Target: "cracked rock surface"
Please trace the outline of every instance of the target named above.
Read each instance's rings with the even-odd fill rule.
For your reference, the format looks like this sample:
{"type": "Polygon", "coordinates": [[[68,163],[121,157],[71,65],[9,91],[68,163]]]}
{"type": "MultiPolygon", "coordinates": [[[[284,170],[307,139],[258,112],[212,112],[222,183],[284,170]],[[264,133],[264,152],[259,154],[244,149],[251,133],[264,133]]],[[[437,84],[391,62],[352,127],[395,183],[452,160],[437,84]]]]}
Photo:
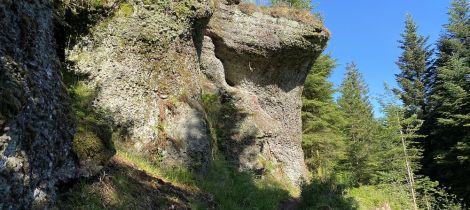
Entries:
{"type": "Polygon", "coordinates": [[[56,184],[77,177],[77,166],[75,158],[71,151],[71,144],[74,132],[74,119],[67,94],[59,72],[60,65],[56,55],[53,31],[52,8],[49,1],[43,0],[15,1],[7,0],[0,0],[0,148],[0,209],[42,209],[50,207],[55,197],[56,184]]]}

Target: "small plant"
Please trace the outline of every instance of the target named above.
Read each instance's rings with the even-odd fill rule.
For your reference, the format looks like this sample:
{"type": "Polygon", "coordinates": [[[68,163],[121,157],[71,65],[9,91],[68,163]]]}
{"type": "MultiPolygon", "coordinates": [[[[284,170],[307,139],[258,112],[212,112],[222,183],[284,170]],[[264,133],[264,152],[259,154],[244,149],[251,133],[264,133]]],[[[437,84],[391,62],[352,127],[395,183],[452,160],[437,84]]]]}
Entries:
{"type": "Polygon", "coordinates": [[[291,20],[300,22],[306,24],[310,25],[314,25],[319,24],[321,20],[320,15],[315,13],[315,14],[310,13],[310,10],[297,9],[283,4],[279,4],[271,7],[268,7],[261,10],[263,13],[268,14],[274,17],[278,18],[282,17],[291,20]]]}
{"type": "Polygon", "coordinates": [[[310,2],[310,0],[271,0],[273,6],[286,6],[298,9],[310,11],[313,7],[310,2]]]}
{"type": "Polygon", "coordinates": [[[256,5],[252,3],[240,3],[238,6],[241,12],[243,12],[243,13],[248,15],[252,15],[253,13],[258,11],[258,9],[256,5]]]}
{"type": "Polygon", "coordinates": [[[129,17],[130,16],[134,13],[134,9],[132,5],[127,3],[122,3],[119,8],[117,12],[116,13],[117,16],[125,17],[129,17]]]}

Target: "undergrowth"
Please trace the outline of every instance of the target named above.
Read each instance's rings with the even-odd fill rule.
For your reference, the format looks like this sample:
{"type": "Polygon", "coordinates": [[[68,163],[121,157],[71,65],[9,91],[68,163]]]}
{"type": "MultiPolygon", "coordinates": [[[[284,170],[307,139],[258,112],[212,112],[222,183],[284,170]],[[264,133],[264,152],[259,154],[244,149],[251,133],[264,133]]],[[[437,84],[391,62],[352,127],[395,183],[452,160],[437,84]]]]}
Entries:
{"type": "MultiPolygon", "coordinates": [[[[137,170],[141,170],[152,177],[162,180],[190,194],[207,193],[212,197],[217,209],[238,209],[242,210],[257,209],[276,209],[280,203],[295,194],[295,189],[288,184],[272,176],[256,177],[249,173],[240,172],[232,166],[220,155],[215,158],[211,170],[205,174],[195,174],[188,170],[181,167],[160,165],[150,162],[139,155],[128,151],[117,143],[117,152],[114,158],[127,162],[137,170]]],[[[163,194],[151,194],[144,183],[137,180],[131,172],[121,171],[116,174],[110,174],[108,184],[103,184],[102,175],[92,180],[80,180],[68,193],[63,193],[58,206],[69,209],[144,209],[146,201],[142,199],[151,196],[160,196],[153,199],[168,203],[163,194]]],[[[208,209],[210,204],[205,197],[196,197],[189,200],[192,209],[208,209]]]]}
{"type": "MultiPolygon", "coordinates": [[[[212,194],[217,205],[217,209],[276,209],[280,202],[289,198],[295,192],[294,188],[271,176],[259,177],[255,177],[249,173],[240,172],[229,164],[225,158],[220,155],[215,157],[211,170],[206,174],[195,174],[183,168],[175,166],[169,167],[153,164],[137,155],[123,151],[118,147],[118,156],[123,157],[135,164],[139,168],[144,170],[155,176],[170,182],[175,185],[189,190],[206,192],[212,194]]],[[[207,209],[203,201],[194,200],[192,206],[196,209],[207,209]]]]}

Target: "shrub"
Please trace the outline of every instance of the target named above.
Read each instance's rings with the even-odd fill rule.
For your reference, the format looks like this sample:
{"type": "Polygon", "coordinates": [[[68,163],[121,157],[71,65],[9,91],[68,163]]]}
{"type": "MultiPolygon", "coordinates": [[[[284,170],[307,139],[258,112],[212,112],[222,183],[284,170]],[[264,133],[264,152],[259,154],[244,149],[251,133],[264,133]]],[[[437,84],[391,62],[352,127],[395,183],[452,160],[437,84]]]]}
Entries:
{"type": "Polygon", "coordinates": [[[298,9],[310,11],[313,8],[310,2],[310,0],[273,0],[271,1],[273,6],[285,6],[292,7],[298,9]]]}
{"type": "Polygon", "coordinates": [[[282,17],[291,20],[300,22],[306,24],[311,25],[315,25],[319,23],[320,19],[319,15],[315,14],[311,14],[309,10],[303,10],[290,7],[285,5],[279,4],[273,6],[269,8],[263,8],[262,11],[264,13],[272,16],[278,18],[282,17]]]}
{"type": "Polygon", "coordinates": [[[345,196],[345,187],[339,184],[336,180],[332,179],[328,179],[322,180],[314,179],[310,184],[302,186],[301,200],[300,209],[310,209],[314,210],[319,209],[334,209],[349,210],[357,209],[357,204],[354,199],[349,197],[345,196]]]}
{"type": "Polygon", "coordinates": [[[240,3],[238,7],[239,7],[240,11],[244,13],[244,14],[251,15],[255,12],[259,11],[258,10],[256,5],[252,3],[240,3]]]}

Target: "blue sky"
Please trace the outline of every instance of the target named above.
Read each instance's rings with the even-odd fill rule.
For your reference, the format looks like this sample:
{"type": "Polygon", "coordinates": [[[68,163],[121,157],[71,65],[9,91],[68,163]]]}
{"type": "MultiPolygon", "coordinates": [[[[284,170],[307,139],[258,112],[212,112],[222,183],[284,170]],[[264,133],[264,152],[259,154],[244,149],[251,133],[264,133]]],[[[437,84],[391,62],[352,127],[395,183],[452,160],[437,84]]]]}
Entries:
{"type": "MultiPolygon", "coordinates": [[[[320,12],[324,18],[325,24],[332,34],[332,37],[326,50],[336,59],[339,65],[335,70],[330,79],[337,87],[340,84],[343,76],[346,63],[353,61],[357,64],[362,73],[371,93],[371,97],[376,97],[383,93],[384,81],[393,87],[396,86],[394,76],[399,70],[395,63],[401,51],[398,47],[398,41],[403,30],[405,16],[408,12],[413,16],[419,27],[418,32],[423,35],[429,36],[429,43],[434,45],[435,41],[442,32],[442,25],[447,22],[447,8],[452,0],[354,0],[315,0],[311,2],[316,5],[315,12],[320,12]]],[[[376,116],[380,116],[377,102],[373,101],[376,116]]]]}

